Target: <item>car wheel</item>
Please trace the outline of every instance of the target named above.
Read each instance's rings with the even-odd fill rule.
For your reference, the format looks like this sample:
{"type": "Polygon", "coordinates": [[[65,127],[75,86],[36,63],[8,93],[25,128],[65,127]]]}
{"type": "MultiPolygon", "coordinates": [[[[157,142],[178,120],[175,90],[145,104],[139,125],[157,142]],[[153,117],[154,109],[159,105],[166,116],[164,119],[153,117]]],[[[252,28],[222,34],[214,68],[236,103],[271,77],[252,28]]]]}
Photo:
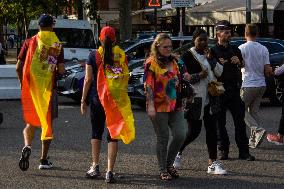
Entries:
{"type": "Polygon", "coordinates": [[[275,89],[274,92],[275,90],[274,94],[271,95],[269,99],[270,100],[270,104],[272,105],[276,105],[276,106],[280,105],[283,99],[283,90],[280,86],[280,84],[278,80],[279,79],[276,79],[274,78],[275,89]]]}
{"type": "Polygon", "coordinates": [[[279,103],[282,102],[283,98],[283,94],[284,90],[283,89],[280,85],[279,81],[276,79],[275,80],[276,87],[275,91],[275,95],[279,103]]]}

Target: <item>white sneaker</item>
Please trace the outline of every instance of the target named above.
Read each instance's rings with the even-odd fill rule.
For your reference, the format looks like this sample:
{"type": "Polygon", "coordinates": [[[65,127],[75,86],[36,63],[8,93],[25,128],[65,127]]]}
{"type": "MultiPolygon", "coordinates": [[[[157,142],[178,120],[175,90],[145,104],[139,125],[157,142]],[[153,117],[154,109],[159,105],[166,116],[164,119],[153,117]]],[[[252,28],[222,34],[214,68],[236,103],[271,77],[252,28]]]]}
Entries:
{"type": "Polygon", "coordinates": [[[91,178],[91,179],[100,177],[101,175],[99,168],[99,165],[95,165],[97,166],[91,166],[89,170],[88,170],[86,174],[86,178],[91,178]]]}
{"type": "Polygon", "coordinates": [[[259,146],[262,142],[266,134],[266,130],[265,130],[262,128],[254,128],[252,129],[251,130],[251,135],[249,141],[249,147],[251,148],[255,148],[259,146]]]}
{"type": "Polygon", "coordinates": [[[53,166],[51,162],[46,159],[45,160],[41,159],[40,162],[39,169],[51,169],[53,166]]]}
{"type": "Polygon", "coordinates": [[[182,159],[181,155],[177,154],[177,157],[176,155],[175,160],[173,164],[174,168],[178,169],[179,168],[181,167],[181,159],[182,159]]]}
{"type": "Polygon", "coordinates": [[[215,161],[211,164],[213,165],[208,166],[208,170],[207,173],[212,174],[222,175],[227,174],[227,172],[224,168],[223,170],[222,164],[218,161],[215,161]]]}

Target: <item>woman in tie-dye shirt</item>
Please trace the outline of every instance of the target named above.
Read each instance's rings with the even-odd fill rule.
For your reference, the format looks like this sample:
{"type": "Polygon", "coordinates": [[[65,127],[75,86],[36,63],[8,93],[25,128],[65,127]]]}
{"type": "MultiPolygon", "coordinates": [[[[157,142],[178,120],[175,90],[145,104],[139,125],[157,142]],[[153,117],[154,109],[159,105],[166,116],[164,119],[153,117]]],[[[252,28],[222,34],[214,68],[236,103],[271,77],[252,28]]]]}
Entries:
{"type": "Polygon", "coordinates": [[[176,155],[184,140],[186,135],[185,119],[183,118],[182,105],[179,95],[181,87],[180,74],[178,66],[174,57],[171,53],[172,47],[172,42],[170,37],[166,34],[158,34],[151,47],[150,57],[146,60],[145,67],[145,88],[146,94],[147,112],[153,124],[157,139],[157,146],[156,146],[160,175],[161,180],[170,180],[173,178],[178,178],[179,175],[175,168],[172,166],[176,155]],[[170,128],[173,137],[168,150],[169,132],[170,128]]]}

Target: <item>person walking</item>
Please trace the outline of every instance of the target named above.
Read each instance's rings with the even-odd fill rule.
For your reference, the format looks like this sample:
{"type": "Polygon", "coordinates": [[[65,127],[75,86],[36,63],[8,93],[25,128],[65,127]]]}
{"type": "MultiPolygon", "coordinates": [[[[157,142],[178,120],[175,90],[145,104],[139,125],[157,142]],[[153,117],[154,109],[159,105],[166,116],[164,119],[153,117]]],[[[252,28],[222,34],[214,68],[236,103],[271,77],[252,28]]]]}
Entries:
{"type": "Polygon", "coordinates": [[[193,86],[196,94],[193,99],[193,103],[201,98],[200,112],[200,116],[194,119],[195,116],[187,117],[188,129],[187,136],[177,155],[175,159],[174,166],[180,168],[181,162],[182,153],[186,146],[187,146],[198,137],[201,130],[202,120],[203,120],[206,131],[206,142],[209,156],[207,173],[212,174],[226,174],[227,172],[222,166],[221,162],[217,161],[217,120],[218,110],[216,113],[212,108],[212,104],[213,100],[217,101],[218,97],[213,97],[208,94],[208,84],[212,81],[217,81],[216,77],[221,76],[223,70],[223,66],[215,60],[210,58],[210,54],[208,50],[208,37],[206,31],[199,28],[194,31],[192,41],[195,46],[185,52],[181,57],[179,62],[180,62],[186,66],[186,69],[190,75],[189,80],[193,86]]]}
{"type": "Polygon", "coordinates": [[[215,46],[211,50],[212,56],[216,58],[218,62],[223,65],[223,71],[222,75],[218,79],[218,81],[223,82],[225,90],[224,94],[220,96],[221,106],[221,110],[218,117],[217,131],[218,137],[218,147],[220,151],[220,155],[219,159],[222,160],[228,159],[230,141],[228,135],[226,128],[226,113],[227,109],[232,113],[235,129],[235,140],[237,144],[239,151],[239,159],[251,161],[255,161],[255,157],[249,153],[248,139],[246,133],[246,125],[244,120],[245,114],[245,107],[243,102],[240,96],[240,90],[242,83],[242,78],[241,69],[244,65],[243,64],[243,60],[241,52],[237,47],[230,44],[231,33],[231,29],[230,22],[223,20],[216,23],[216,30],[217,42],[215,46]]]}
{"type": "Polygon", "coordinates": [[[241,91],[241,97],[245,104],[245,121],[247,125],[251,130],[251,134],[249,140],[249,147],[254,148],[260,145],[262,141],[265,136],[266,131],[261,126],[262,122],[258,112],[259,112],[260,103],[263,95],[266,89],[266,85],[265,76],[270,76],[272,73],[272,69],[270,65],[268,48],[255,41],[258,34],[257,26],[254,24],[248,24],[245,28],[245,37],[247,41],[246,43],[239,46],[239,48],[241,51],[244,62],[243,75],[243,79],[241,91]]]}
{"type": "Polygon", "coordinates": [[[53,138],[52,124],[52,120],[57,117],[58,109],[57,98],[57,94],[55,90],[55,77],[56,73],[63,74],[65,70],[64,67],[64,60],[63,49],[59,40],[53,30],[54,21],[52,15],[44,14],[40,16],[38,23],[39,23],[40,31],[30,39],[26,41],[19,54],[16,69],[21,86],[21,98],[24,121],[26,122],[26,126],[23,132],[25,146],[23,147],[21,157],[19,162],[19,166],[22,171],[26,171],[29,167],[29,158],[31,154],[32,140],[33,140],[36,128],[41,128],[41,134],[42,148],[39,169],[48,169],[52,168],[52,163],[48,160],[47,156],[50,145],[53,138]]]}
{"type": "Polygon", "coordinates": [[[102,28],[99,39],[102,45],[100,48],[90,53],[86,66],[86,70],[82,96],[81,103],[81,112],[84,116],[87,111],[87,102],[89,99],[90,105],[90,113],[92,128],[92,137],[91,141],[92,149],[92,165],[86,174],[86,178],[96,178],[100,177],[99,160],[102,137],[104,131],[105,123],[107,127],[108,154],[107,167],[107,171],[105,179],[106,183],[114,183],[115,181],[113,170],[118,150],[118,139],[121,139],[124,143],[128,144],[134,140],[135,136],[134,120],[130,100],[127,94],[127,90],[129,74],[126,56],[123,50],[119,46],[115,45],[116,40],[115,31],[112,27],[107,26],[107,27],[102,28]]]}
{"type": "MultiPolygon", "coordinates": [[[[281,116],[278,128],[278,133],[276,134],[271,133],[267,134],[267,139],[268,141],[277,145],[284,145],[283,137],[284,135],[284,101],[283,98],[281,102],[282,104],[282,109],[281,116]]],[[[282,77],[284,73],[284,64],[280,65],[282,66],[276,68],[274,72],[274,75],[277,77],[282,77]]],[[[281,82],[281,78],[279,78],[281,83],[279,86],[282,86],[283,89],[283,79],[281,82]]]]}
{"type": "Polygon", "coordinates": [[[0,41],[0,65],[5,65],[6,63],[6,58],[5,57],[8,53],[6,49],[4,47],[0,41]]]}
{"type": "Polygon", "coordinates": [[[186,132],[185,122],[183,118],[182,104],[180,98],[178,98],[181,88],[181,81],[179,69],[175,59],[171,53],[172,47],[172,41],[168,34],[160,33],[156,37],[151,46],[150,56],[145,63],[145,82],[146,104],[147,113],[152,122],[157,139],[156,149],[161,181],[162,180],[170,180],[173,178],[178,178],[179,174],[173,166],[174,159],[185,138],[186,132]],[[169,135],[169,129],[171,130],[172,138],[168,149],[169,135]]]}

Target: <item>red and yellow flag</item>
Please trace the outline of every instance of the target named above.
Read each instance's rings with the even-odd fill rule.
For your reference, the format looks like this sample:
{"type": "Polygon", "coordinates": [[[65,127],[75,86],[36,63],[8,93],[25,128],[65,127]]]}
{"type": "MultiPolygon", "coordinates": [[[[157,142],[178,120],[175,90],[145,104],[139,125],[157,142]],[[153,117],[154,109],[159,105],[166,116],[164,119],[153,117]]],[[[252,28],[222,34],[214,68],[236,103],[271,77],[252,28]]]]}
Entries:
{"type": "Polygon", "coordinates": [[[110,66],[108,65],[104,66],[102,61],[103,53],[103,49],[101,46],[98,50],[96,56],[96,61],[98,69],[97,82],[97,87],[99,98],[103,107],[105,111],[106,117],[106,124],[109,131],[110,135],[113,139],[121,139],[125,144],[129,144],[131,142],[135,139],[135,131],[133,114],[131,108],[131,103],[127,91],[129,76],[128,65],[127,65],[125,53],[117,46],[113,47],[114,61],[114,65],[110,66]]]}
{"type": "Polygon", "coordinates": [[[46,31],[41,31],[35,36],[31,38],[25,61],[25,64],[23,69],[22,92],[21,96],[23,111],[24,118],[25,122],[30,124],[33,126],[41,127],[42,129],[41,140],[47,140],[53,138],[52,130],[51,109],[51,99],[54,82],[54,75],[57,62],[57,58],[61,50],[61,46],[59,40],[54,32],[46,31]]]}

